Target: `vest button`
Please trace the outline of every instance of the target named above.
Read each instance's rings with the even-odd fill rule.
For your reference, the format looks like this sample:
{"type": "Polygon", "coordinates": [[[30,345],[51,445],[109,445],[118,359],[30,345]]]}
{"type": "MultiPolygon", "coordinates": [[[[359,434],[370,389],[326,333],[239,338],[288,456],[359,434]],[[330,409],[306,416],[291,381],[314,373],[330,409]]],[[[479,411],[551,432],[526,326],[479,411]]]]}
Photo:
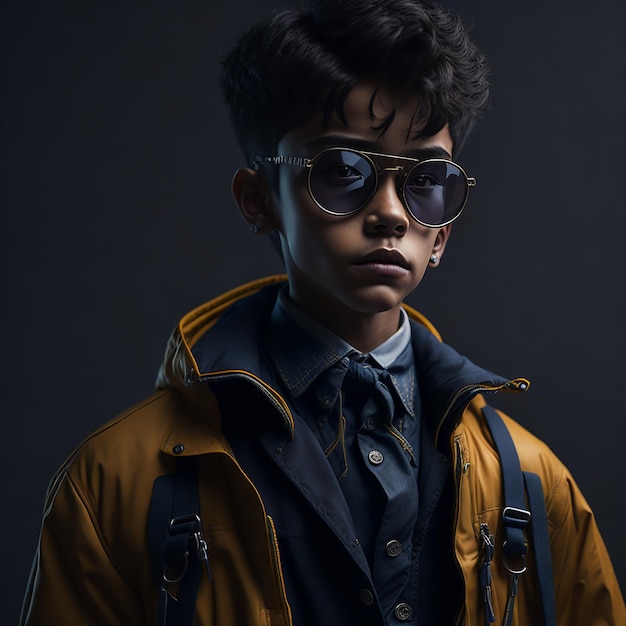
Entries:
{"type": "Polygon", "coordinates": [[[368,455],[369,460],[371,464],[375,465],[379,465],[383,462],[384,458],[383,454],[380,451],[376,450],[371,450],[368,455]]]}
{"type": "Polygon", "coordinates": [[[385,547],[385,551],[388,556],[393,557],[397,557],[402,551],[402,544],[397,540],[393,539],[388,541],[385,547]]]}
{"type": "Polygon", "coordinates": [[[372,605],[374,601],[374,597],[372,592],[368,589],[364,588],[360,590],[360,598],[363,603],[364,604],[368,606],[372,605]]]}
{"type": "Polygon", "coordinates": [[[365,421],[363,425],[365,430],[366,430],[370,431],[374,429],[376,425],[376,423],[374,419],[370,417],[365,421]]]}
{"type": "Polygon", "coordinates": [[[408,621],[411,617],[413,612],[411,606],[406,603],[400,603],[394,608],[394,613],[397,619],[401,621],[408,621]]]}

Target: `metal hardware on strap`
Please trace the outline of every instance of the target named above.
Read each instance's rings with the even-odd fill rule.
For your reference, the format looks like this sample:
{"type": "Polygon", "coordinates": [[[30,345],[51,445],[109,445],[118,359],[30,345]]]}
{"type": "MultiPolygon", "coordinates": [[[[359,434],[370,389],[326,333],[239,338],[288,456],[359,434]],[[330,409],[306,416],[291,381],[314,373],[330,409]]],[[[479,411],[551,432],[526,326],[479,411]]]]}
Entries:
{"type": "Polygon", "coordinates": [[[525,539],[525,530],[531,518],[531,514],[529,510],[508,506],[503,509],[502,516],[505,527],[505,539],[503,543],[503,558],[506,569],[513,575],[520,575],[526,571],[526,556],[528,545],[525,539]]]}
{"type": "MultiPolygon", "coordinates": [[[[167,542],[173,538],[182,536],[187,538],[187,542],[184,557],[185,567],[177,579],[169,580],[166,576],[166,571],[163,572],[163,581],[170,583],[177,582],[185,575],[189,560],[189,551],[193,550],[197,557],[198,561],[204,562],[206,569],[209,581],[212,579],[209,562],[208,553],[208,545],[204,538],[202,531],[201,518],[196,514],[190,514],[173,518],[170,522],[170,536],[166,541],[166,546],[165,550],[167,559],[168,546],[167,542]]],[[[179,552],[179,559],[182,552],[179,552]]]]}
{"type": "Polygon", "coordinates": [[[491,433],[499,456],[502,475],[504,503],[502,518],[504,529],[504,539],[502,548],[504,565],[511,575],[511,581],[503,624],[507,626],[511,623],[513,612],[513,607],[517,593],[520,575],[526,571],[526,555],[528,548],[525,532],[530,520],[531,515],[526,505],[524,482],[519,460],[515,446],[508,430],[497,412],[491,406],[486,406],[481,410],[491,433]]]}
{"type": "Polygon", "coordinates": [[[505,523],[521,528],[525,528],[531,518],[531,514],[529,510],[506,506],[503,510],[502,516],[505,523]]]}
{"type": "Polygon", "coordinates": [[[488,626],[496,620],[493,606],[492,589],[491,563],[495,552],[494,537],[486,523],[481,523],[480,527],[480,531],[485,550],[485,557],[480,570],[480,583],[483,590],[483,596],[485,607],[485,625],[488,626]]]}
{"type": "Polygon", "coordinates": [[[148,545],[150,550],[154,583],[159,591],[158,626],[191,626],[193,622],[203,563],[210,581],[211,575],[209,564],[208,547],[203,535],[199,504],[197,459],[193,457],[179,457],[176,472],[158,477],[154,482],[147,532],[148,545]]]}
{"type": "Polygon", "coordinates": [[[514,443],[508,430],[502,419],[492,407],[486,406],[481,410],[493,438],[500,459],[505,504],[502,515],[504,528],[503,557],[504,563],[511,576],[511,583],[503,622],[504,626],[512,624],[514,603],[518,593],[520,575],[526,571],[526,555],[528,548],[525,529],[530,528],[534,545],[534,554],[543,612],[543,626],[555,626],[556,620],[553,580],[547,517],[541,481],[537,475],[529,472],[522,472],[514,443]],[[526,494],[529,504],[527,508],[526,501],[526,494]]]}

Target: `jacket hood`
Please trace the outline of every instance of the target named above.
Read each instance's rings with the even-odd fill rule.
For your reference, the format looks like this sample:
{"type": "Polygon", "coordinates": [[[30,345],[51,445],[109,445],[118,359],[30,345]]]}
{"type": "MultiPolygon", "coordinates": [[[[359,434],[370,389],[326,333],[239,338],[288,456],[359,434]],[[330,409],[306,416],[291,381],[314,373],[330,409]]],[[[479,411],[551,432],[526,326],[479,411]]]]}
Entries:
{"type": "MultiPolygon", "coordinates": [[[[238,376],[248,378],[270,395],[282,412],[285,425],[293,431],[293,422],[290,411],[283,398],[261,378],[261,371],[259,343],[263,327],[269,317],[279,291],[287,279],[285,275],[275,275],[247,283],[220,296],[191,311],[182,318],[170,337],[156,383],[158,389],[173,387],[184,388],[186,394],[194,395],[193,390],[204,386],[195,383],[227,376],[238,376]]],[[[444,343],[434,326],[421,314],[409,306],[404,305],[412,324],[413,345],[420,384],[427,392],[429,412],[441,417],[433,431],[437,439],[445,423],[452,422],[451,428],[459,421],[449,416],[460,414],[462,408],[477,393],[494,393],[502,389],[526,391],[530,384],[525,378],[510,380],[479,367],[444,343]]],[[[199,400],[205,393],[197,392],[199,400]]]]}

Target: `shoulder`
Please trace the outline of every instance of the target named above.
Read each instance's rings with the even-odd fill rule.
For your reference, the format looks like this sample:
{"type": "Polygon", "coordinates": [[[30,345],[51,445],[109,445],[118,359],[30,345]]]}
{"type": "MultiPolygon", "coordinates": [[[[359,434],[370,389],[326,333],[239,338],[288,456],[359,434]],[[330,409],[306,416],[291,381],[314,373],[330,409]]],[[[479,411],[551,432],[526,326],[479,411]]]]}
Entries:
{"type": "Polygon", "coordinates": [[[153,394],[120,414],[97,429],[80,444],[68,460],[67,467],[75,472],[80,465],[88,463],[117,464],[126,460],[137,463],[151,454],[158,452],[165,437],[177,420],[186,419],[184,402],[178,389],[165,389],[153,394]]]}
{"type": "MultiPolygon", "coordinates": [[[[519,459],[521,470],[537,474],[541,480],[550,522],[553,527],[560,527],[572,512],[572,507],[586,506],[584,499],[568,469],[547,444],[502,411],[497,410],[512,438],[519,459]]],[[[492,437],[482,414],[482,409],[486,404],[483,398],[476,398],[468,407],[458,431],[466,445],[469,462],[473,464],[478,483],[485,483],[491,485],[492,495],[488,493],[489,489],[483,489],[486,508],[500,507],[501,463],[492,437]]]]}
{"type": "MultiPolygon", "coordinates": [[[[540,470],[545,463],[551,466],[562,466],[560,461],[545,442],[540,439],[523,426],[500,409],[496,409],[497,414],[501,417],[515,444],[522,469],[530,471],[540,470]]],[[[490,450],[490,454],[496,454],[495,445],[483,415],[483,408],[487,406],[487,401],[480,395],[470,403],[464,413],[461,427],[477,447],[490,450]]]]}
{"type": "Polygon", "coordinates": [[[79,520],[84,520],[83,527],[97,539],[117,560],[126,562],[125,553],[135,554],[137,546],[142,545],[150,507],[154,482],[158,477],[175,471],[177,457],[172,453],[174,433],[183,433],[204,445],[223,450],[225,445],[219,434],[210,425],[208,418],[211,409],[205,405],[204,419],[200,418],[199,410],[188,399],[180,389],[171,388],[155,393],[105,424],[84,440],[70,456],[54,477],[49,487],[46,506],[47,516],[66,526],[79,526],[79,520]],[[111,546],[124,546],[114,550],[111,546]]]}
{"type": "Polygon", "coordinates": [[[223,441],[218,429],[220,420],[216,402],[210,402],[208,388],[202,405],[179,388],[169,388],[157,392],[125,411],[96,430],[77,447],[58,472],[51,485],[50,496],[54,497],[55,486],[69,480],[82,501],[95,509],[106,506],[107,501],[117,501],[117,505],[123,504],[122,500],[130,502],[139,493],[150,493],[154,479],[160,475],[174,471],[176,456],[171,452],[176,444],[174,438],[182,433],[190,440],[195,440],[198,446],[224,446],[223,441]]]}

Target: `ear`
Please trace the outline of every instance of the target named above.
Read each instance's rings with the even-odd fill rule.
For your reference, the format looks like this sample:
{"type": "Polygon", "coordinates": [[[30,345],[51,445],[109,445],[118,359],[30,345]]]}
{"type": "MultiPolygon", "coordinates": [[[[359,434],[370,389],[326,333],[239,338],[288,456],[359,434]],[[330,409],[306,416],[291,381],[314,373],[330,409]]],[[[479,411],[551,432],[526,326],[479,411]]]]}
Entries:
{"type": "Polygon", "coordinates": [[[453,225],[449,224],[439,229],[431,253],[431,259],[429,263],[429,267],[437,267],[439,264],[443,255],[453,225]]]}
{"type": "Polygon", "coordinates": [[[258,171],[248,168],[242,168],[236,171],[232,181],[231,188],[234,199],[244,219],[253,232],[263,234],[268,233],[278,228],[278,224],[273,207],[272,198],[272,191],[266,178],[258,171]]]}

